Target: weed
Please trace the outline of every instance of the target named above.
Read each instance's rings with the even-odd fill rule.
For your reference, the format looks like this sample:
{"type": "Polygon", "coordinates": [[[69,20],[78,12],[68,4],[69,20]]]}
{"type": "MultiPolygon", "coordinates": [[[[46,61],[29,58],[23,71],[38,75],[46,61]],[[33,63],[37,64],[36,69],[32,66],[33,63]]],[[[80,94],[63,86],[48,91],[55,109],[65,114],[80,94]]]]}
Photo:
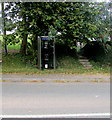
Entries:
{"type": "Polygon", "coordinates": [[[109,73],[110,71],[110,69],[108,67],[104,66],[103,67],[96,63],[92,61],[91,62],[92,66],[93,64],[93,68],[89,69],[85,69],[80,63],[77,58],[74,58],[69,56],[61,57],[57,59],[57,67],[54,71],[54,69],[39,70],[36,65],[29,62],[27,61],[31,61],[29,56],[24,57],[19,53],[15,53],[13,54],[8,54],[7,56],[3,55],[3,59],[2,70],[3,73],[14,73],[18,74],[16,73],[27,74],[53,74],[51,73],[55,74],[56,72],[56,74],[60,73],[65,74],[85,74],[102,73],[109,73]]]}

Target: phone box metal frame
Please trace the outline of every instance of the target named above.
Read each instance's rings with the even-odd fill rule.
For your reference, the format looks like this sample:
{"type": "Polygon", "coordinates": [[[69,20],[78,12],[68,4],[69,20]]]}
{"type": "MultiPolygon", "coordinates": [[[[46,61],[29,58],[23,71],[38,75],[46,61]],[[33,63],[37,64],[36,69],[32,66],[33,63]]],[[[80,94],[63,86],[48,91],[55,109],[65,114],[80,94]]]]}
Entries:
{"type": "Polygon", "coordinates": [[[55,49],[55,37],[53,36],[48,37],[50,36],[38,36],[38,68],[41,69],[55,69],[56,68],[56,64],[55,49]]]}

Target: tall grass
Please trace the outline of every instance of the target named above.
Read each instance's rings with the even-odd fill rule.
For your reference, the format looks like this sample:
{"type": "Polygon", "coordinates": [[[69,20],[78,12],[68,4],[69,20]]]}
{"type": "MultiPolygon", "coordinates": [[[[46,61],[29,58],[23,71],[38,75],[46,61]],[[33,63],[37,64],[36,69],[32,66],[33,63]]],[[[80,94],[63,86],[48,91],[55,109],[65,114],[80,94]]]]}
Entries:
{"type": "Polygon", "coordinates": [[[85,74],[102,73],[109,73],[110,71],[109,67],[103,66],[103,67],[99,65],[92,61],[93,68],[91,69],[85,69],[80,63],[77,58],[75,58],[68,56],[61,57],[56,60],[57,62],[57,67],[54,71],[53,69],[49,70],[45,69],[47,70],[39,70],[35,64],[36,63],[32,64],[32,63],[28,57],[28,55],[26,58],[22,57],[19,53],[17,55],[17,53],[15,54],[8,54],[7,56],[3,55],[3,63],[2,72],[5,73],[13,73],[30,74],[47,74],[54,73],[52,74],[56,73],[71,74],[85,74]]]}

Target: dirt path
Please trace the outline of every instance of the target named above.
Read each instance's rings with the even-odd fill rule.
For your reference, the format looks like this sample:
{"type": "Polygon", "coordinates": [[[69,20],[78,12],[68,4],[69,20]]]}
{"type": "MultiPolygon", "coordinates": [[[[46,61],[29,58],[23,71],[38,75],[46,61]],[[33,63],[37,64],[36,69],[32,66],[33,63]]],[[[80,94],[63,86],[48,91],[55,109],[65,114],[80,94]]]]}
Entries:
{"type": "MultiPolygon", "coordinates": [[[[19,50],[8,50],[8,53],[19,53],[19,50]]],[[[4,53],[4,50],[2,50],[2,53],[4,53]]]]}
{"type": "Polygon", "coordinates": [[[9,53],[19,53],[19,50],[8,50],[9,53]]]}

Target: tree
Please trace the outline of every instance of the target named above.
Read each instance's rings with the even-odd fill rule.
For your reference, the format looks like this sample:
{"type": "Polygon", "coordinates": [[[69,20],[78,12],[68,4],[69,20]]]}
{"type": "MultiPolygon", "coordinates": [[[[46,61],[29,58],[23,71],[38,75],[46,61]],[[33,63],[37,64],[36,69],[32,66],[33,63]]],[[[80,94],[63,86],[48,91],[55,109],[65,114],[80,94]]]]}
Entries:
{"type": "Polygon", "coordinates": [[[94,38],[98,41],[100,41],[104,39],[104,35],[103,37],[98,37],[106,33],[109,29],[108,25],[109,24],[105,24],[105,20],[108,23],[108,12],[107,3],[100,3],[80,2],[67,2],[69,3],[63,2],[53,2],[55,3],[47,2],[49,3],[41,2],[31,2],[27,3],[21,2],[17,3],[13,4],[15,5],[9,4],[9,6],[12,5],[12,6],[8,8],[11,9],[12,13],[10,16],[14,19],[16,18],[15,23],[17,25],[17,29],[16,34],[17,34],[23,39],[22,42],[21,52],[25,54],[26,52],[27,44],[30,44],[30,48],[32,48],[34,52],[35,51],[37,47],[36,40],[37,42],[37,36],[48,35],[49,29],[51,25],[56,31],[61,32],[61,42],[68,45],[71,49],[77,49],[76,44],[77,41],[84,43],[92,42],[89,40],[94,38]],[[31,42],[29,43],[27,42],[28,36],[29,33],[31,42]],[[16,17],[14,16],[16,13],[16,17]],[[102,13],[102,8],[103,10],[103,12],[102,13]],[[105,16],[104,13],[103,13],[105,11],[105,16]],[[107,16],[106,18],[104,17],[107,16]]]}
{"type": "Polygon", "coordinates": [[[29,22],[28,24],[26,12],[27,12],[27,7],[28,3],[24,3],[20,4],[20,6],[21,11],[18,13],[21,14],[22,21],[21,25],[22,25],[21,29],[22,33],[21,36],[22,34],[22,42],[20,52],[24,55],[26,55],[27,44],[28,32],[29,22]]]}
{"type": "Polygon", "coordinates": [[[2,29],[3,27],[3,33],[4,45],[5,54],[9,53],[7,51],[7,43],[6,34],[6,30],[5,17],[4,4],[5,3],[1,3],[2,7],[2,18],[3,24],[2,29]]]}

